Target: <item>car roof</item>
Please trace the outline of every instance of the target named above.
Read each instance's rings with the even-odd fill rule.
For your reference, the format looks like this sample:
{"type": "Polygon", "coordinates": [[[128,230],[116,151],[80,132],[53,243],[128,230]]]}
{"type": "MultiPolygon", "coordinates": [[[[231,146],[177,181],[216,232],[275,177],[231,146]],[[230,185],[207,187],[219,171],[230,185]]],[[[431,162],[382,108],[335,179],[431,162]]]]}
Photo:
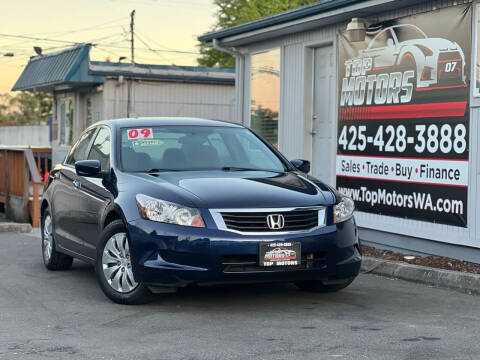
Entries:
{"type": "Polygon", "coordinates": [[[200,118],[178,117],[139,117],[137,118],[130,118],[106,120],[95,123],[93,126],[106,125],[112,128],[135,127],[148,127],[172,125],[185,126],[202,126],[223,127],[244,128],[241,125],[223,121],[204,119],[200,118]]]}

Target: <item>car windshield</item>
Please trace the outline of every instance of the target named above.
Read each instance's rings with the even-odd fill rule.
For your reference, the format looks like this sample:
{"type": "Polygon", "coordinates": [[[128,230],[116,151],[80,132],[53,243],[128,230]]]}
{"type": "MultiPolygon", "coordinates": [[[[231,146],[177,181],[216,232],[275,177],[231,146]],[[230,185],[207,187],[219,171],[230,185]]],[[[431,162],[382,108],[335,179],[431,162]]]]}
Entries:
{"type": "Polygon", "coordinates": [[[402,42],[410,40],[421,39],[425,39],[426,37],[425,35],[421,30],[414,26],[410,25],[406,26],[401,26],[394,28],[395,33],[399,42],[402,42]]]}
{"type": "Polygon", "coordinates": [[[122,128],[121,133],[121,164],[124,171],[135,172],[150,172],[200,170],[222,170],[227,171],[246,170],[265,170],[279,172],[286,172],[286,167],[273,151],[248,129],[242,128],[203,126],[160,126],[156,127],[132,128],[122,128]]]}

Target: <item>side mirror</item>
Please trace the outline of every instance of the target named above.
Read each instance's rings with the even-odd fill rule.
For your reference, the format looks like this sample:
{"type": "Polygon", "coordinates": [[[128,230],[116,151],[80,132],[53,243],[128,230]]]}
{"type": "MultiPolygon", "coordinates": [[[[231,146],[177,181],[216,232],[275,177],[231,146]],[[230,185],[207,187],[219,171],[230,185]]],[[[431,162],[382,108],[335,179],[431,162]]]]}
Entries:
{"type": "Polygon", "coordinates": [[[310,161],[300,159],[296,159],[291,161],[292,165],[300,171],[305,173],[309,173],[310,171],[311,166],[310,161]]]}
{"type": "Polygon", "coordinates": [[[100,161],[98,160],[80,160],[82,161],[77,161],[75,164],[75,168],[77,175],[87,177],[94,177],[98,178],[102,177],[101,166],[100,161]]]}

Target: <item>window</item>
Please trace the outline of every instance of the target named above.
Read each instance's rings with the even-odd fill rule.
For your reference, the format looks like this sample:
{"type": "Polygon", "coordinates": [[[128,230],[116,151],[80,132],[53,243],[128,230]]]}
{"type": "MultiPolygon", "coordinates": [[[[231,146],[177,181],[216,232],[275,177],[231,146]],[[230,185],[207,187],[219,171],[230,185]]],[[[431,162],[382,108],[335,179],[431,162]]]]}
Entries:
{"type": "Polygon", "coordinates": [[[93,136],[95,132],[95,128],[85,133],[84,133],[74,146],[73,146],[68,155],[65,162],[66,164],[74,166],[76,161],[85,160],[87,156],[86,152],[93,136]]]}
{"type": "Polygon", "coordinates": [[[411,40],[422,39],[428,38],[427,37],[424,32],[417,27],[418,26],[410,25],[401,25],[403,26],[398,26],[394,28],[394,31],[399,42],[403,42],[411,40]]]}
{"type": "Polygon", "coordinates": [[[480,97],[480,5],[476,5],[476,42],[475,71],[475,95],[476,97],[480,97]]]}
{"type": "Polygon", "coordinates": [[[390,44],[392,45],[394,44],[394,40],[391,32],[390,29],[386,29],[388,30],[385,30],[375,37],[369,45],[368,48],[370,49],[381,48],[385,47],[390,44]]]}
{"type": "Polygon", "coordinates": [[[59,113],[60,117],[60,145],[71,145],[73,141],[74,105],[73,99],[63,99],[60,104],[60,109],[59,113]]]}
{"type": "Polygon", "coordinates": [[[88,160],[99,160],[101,165],[101,171],[110,171],[110,131],[106,128],[102,127],[99,131],[92,146],[88,156],[88,160]]]}
{"type": "Polygon", "coordinates": [[[167,170],[182,170],[186,171],[203,170],[220,170],[225,167],[243,168],[278,171],[283,172],[285,167],[281,160],[260,139],[247,129],[241,128],[202,126],[165,126],[145,129],[122,129],[121,160],[123,171],[144,172],[152,169],[167,170]],[[140,133],[145,130],[149,133],[148,138],[140,139],[136,136],[133,140],[128,132],[140,133]]]}
{"type": "Polygon", "coordinates": [[[269,51],[252,55],[251,58],[251,68],[250,91],[251,102],[250,111],[250,127],[256,132],[261,135],[278,148],[278,126],[279,114],[280,92],[280,49],[276,49],[269,51]]]}

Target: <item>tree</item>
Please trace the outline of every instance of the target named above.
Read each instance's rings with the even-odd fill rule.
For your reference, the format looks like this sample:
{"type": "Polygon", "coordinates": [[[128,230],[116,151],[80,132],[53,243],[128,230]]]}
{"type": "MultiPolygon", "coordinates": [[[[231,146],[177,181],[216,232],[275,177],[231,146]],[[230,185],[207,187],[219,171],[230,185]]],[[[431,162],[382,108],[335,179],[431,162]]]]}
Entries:
{"type": "MultiPolygon", "coordinates": [[[[218,9],[216,15],[218,20],[211,31],[216,31],[238,25],[264,17],[272,15],[292,9],[310,4],[319,1],[317,0],[228,0],[213,0],[218,9]]],[[[203,42],[199,46],[201,57],[197,59],[199,65],[206,66],[235,67],[235,59],[229,55],[207,46],[203,42]]]]}
{"type": "Polygon", "coordinates": [[[12,96],[9,94],[0,94],[0,125],[37,125],[48,122],[48,118],[52,111],[52,107],[53,99],[51,94],[38,92],[34,93],[28,92],[20,92],[12,96]]]}

